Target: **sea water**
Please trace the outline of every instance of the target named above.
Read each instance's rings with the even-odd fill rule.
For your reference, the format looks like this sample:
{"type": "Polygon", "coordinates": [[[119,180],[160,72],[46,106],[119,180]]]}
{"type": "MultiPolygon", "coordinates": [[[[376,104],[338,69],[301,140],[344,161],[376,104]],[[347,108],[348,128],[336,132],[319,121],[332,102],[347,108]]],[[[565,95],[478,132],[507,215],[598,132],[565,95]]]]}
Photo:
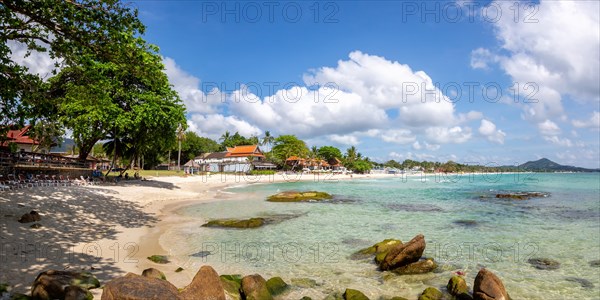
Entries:
{"type": "Polygon", "coordinates": [[[470,290],[479,268],[487,267],[501,278],[513,299],[600,299],[600,267],[590,265],[590,261],[600,260],[600,173],[552,174],[511,174],[398,176],[378,179],[337,180],[323,177],[310,181],[244,185],[224,191],[222,201],[193,205],[177,211],[186,222],[167,231],[160,240],[175,262],[193,271],[205,263],[213,266],[219,274],[260,274],[264,277],[278,276],[296,285],[281,299],[298,299],[305,295],[320,300],[330,293],[350,288],[359,289],[372,299],[394,296],[416,299],[422,290],[430,286],[443,289],[450,277],[458,272],[464,273],[470,290]],[[352,253],[387,238],[395,238],[406,242],[418,234],[424,234],[427,245],[424,256],[433,257],[439,266],[436,272],[419,275],[399,275],[379,271],[371,259],[351,260],[352,253]],[[275,203],[264,201],[268,195],[287,190],[315,190],[328,192],[336,197],[331,201],[304,203],[275,203]],[[225,229],[200,227],[207,220],[222,218],[247,218],[252,217],[280,218],[281,222],[254,229],[225,229]],[[496,199],[495,194],[509,192],[543,192],[549,196],[526,200],[496,199]],[[558,270],[538,270],[528,263],[529,258],[548,258],[561,262],[558,270]]]}

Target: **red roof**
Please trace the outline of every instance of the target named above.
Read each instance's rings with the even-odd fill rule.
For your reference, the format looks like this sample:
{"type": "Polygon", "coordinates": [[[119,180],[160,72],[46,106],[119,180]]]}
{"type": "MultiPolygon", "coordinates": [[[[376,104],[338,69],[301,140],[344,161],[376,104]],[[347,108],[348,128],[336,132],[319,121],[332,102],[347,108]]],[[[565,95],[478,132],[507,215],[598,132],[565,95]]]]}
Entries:
{"type": "Polygon", "coordinates": [[[264,156],[258,147],[258,145],[241,145],[243,146],[238,146],[231,148],[228,147],[226,157],[246,157],[250,156],[257,157],[264,157],[264,156]]]}
{"type": "Polygon", "coordinates": [[[9,130],[7,133],[6,138],[7,136],[7,141],[3,143],[2,142],[2,146],[6,146],[11,142],[18,144],[28,144],[35,145],[39,144],[39,142],[34,140],[27,135],[29,130],[32,127],[28,125],[20,129],[14,130],[9,130]]]}

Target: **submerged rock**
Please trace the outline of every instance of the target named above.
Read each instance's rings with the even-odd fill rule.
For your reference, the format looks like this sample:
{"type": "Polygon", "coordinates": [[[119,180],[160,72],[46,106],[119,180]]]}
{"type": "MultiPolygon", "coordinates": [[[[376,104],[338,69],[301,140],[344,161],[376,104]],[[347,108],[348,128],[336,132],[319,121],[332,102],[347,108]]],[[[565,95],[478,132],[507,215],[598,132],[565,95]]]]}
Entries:
{"type": "Polygon", "coordinates": [[[257,228],[265,225],[265,218],[251,218],[249,219],[243,219],[239,220],[235,219],[222,219],[212,220],[207,223],[202,225],[204,227],[210,227],[233,228],[257,228]]]}
{"type": "Polygon", "coordinates": [[[476,300],[511,300],[501,280],[493,273],[484,268],[479,271],[476,277],[474,282],[473,297],[476,300]]]}
{"type": "Polygon", "coordinates": [[[567,281],[574,282],[579,284],[584,288],[588,289],[592,289],[594,288],[594,284],[588,280],[583,278],[573,277],[566,277],[565,280],[567,281]]]}
{"type": "Polygon", "coordinates": [[[295,191],[288,191],[282,192],[268,197],[266,201],[275,202],[298,202],[317,201],[321,200],[332,199],[332,195],[324,192],[312,191],[299,192],[295,191]]]}
{"type": "Polygon", "coordinates": [[[437,268],[437,264],[435,262],[431,257],[426,259],[421,259],[418,261],[392,270],[392,272],[400,275],[404,275],[423,274],[431,272],[437,268]]]}
{"type": "Polygon", "coordinates": [[[32,285],[31,294],[33,298],[42,299],[65,299],[65,289],[69,286],[75,286],[86,290],[100,287],[99,281],[91,274],[83,272],[82,273],[76,272],[52,270],[48,270],[39,274],[32,285]]]}
{"type": "Polygon", "coordinates": [[[541,270],[555,270],[560,268],[560,262],[557,261],[552,259],[546,258],[532,258],[528,259],[528,263],[529,263],[534,267],[541,270]]]}
{"type": "Polygon", "coordinates": [[[212,254],[210,251],[200,251],[198,252],[197,252],[191,255],[193,257],[197,257],[201,258],[206,257],[212,254]]]}
{"type": "Polygon", "coordinates": [[[369,298],[361,292],[357,290],[353,289],[346,289],[343,295],[344,299],[345,300],[369,300],[369,298]]]}
{"type": "Polygon", "coordinates": [[[419,234],[407,243],[393,246],[391,247],[383,259],[380,264],[380,269],[385,271],[390,270],[396,269],[418,261],[421,257],[425,249],[426,245],[425,240],[423,235],[419,234]]]}
{"type": "Polygon", "coordinates": [[[275,296],[280,294],[282,293],[289,287],[287,283],[280,277],[273,277],[266,281],[266,284],[269,291],[271,295],[275,296]]]}
{"type": "Polygon", "coordinates": [[[429,204],[422,204],[402,203],[393,203],[386,205],[386,207],[391,210],[397,211],[418,212],[440,212],[444,211],[443,209],[437,206],[429,204]]]}
{"type": "Polygon", "coordinates": [[[319,285],[314,279],[306,278],[292,278],[291,281],[292,285],[303,288],[311,288],[315,287],[319,285]]]}
{"type": "Polygon", "coordinates": [[[394,239],[386,239],[373,245],[367,248],[362,249],[354,253],[350,258],[354,260],[369,258],[370,256],[384,253],[385,254],[394,246],[403,244],[400,240],[394,239]]]}
{"type": "Polygon", "coordinates": [[[589,264],[592,267],[600,267],[600,260],[592,260],[594,261],[590,261],[589,264]]]}
{"type": "Polygon", "coordinates": [[[443,296],[443,293],[437,289],[432,287],[429,287],[425,289],[419,297],[418,300],[441,300],[443,296]]]}
{"type": "Polygon", "coordinates": [[[496,194],[496,198],[505,198],[517,200],[527,200],[533,198],[549,197],[547,196],[550,194],[538,192],[512,192],[510,193],[502,193],[496,194]]]}
{"type": "Polygon", "coordinates": [[[167,257],[168,256],[162,255],[153,255],[149,257],[146,258],[153,262],[160,264],[165,264],[170,262],[167,257]]]}
{"type": "Polygon", "coordinates": [[[475,220],[457,220],[452,222],[455,223],[453,224],[460,225],[466,227],[474,227],[479,225],[479,223],[475,220]]]}

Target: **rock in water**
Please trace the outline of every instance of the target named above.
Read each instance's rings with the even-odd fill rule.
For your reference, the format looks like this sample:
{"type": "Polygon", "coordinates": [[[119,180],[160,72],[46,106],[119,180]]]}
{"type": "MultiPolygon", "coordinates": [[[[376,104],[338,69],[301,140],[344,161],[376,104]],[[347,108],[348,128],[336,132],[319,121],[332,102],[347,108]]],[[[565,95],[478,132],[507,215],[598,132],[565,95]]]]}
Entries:
{"type": "Polygon", "coordinates": [[[594,284],[588,280],[584,279],[585,278],[570,277],[566,277],[565,280],[567,281],[574,282],[580,284],[583,288],[590,289],[594,288],[594,284]]]}
{"type": "Polygon", "coordinates": [[[288,287],[288,284],[280,277],[273,277],[266,281],[266,284],[269,291],[271,295],[275,296],[280,294],[284,292],[288,287]]]}
{"type": "Polygon", "coordinates": [[[452,276],[446,286],[449,293],[454,296],[457,296],[461,294],[468,293],[468,287],[466,282],[464,278],[460,276],[452,276]]]}
{"type": "Polygon", "coordinates": [[[178,291],[176,287],[167,281],[156,278],[146,277],[131,273],[129,273],[122,277],[111,280],[105,285],[102,295],[101,300],[134,300],[157,299],[180,299],[178,291]]]}
{"type": "Polygon", "coordinates": [[[529,263],[536,268],[542,270],[555,270],[560,268],[560,263],[557,261],[552,259],[546,258],[532,258],[528,259],[528,263],[529,263]]]}
{"type": "Polygon", "coordinates": [[[249,275],[242,278],[241,285],[241,289],[244,295],[246,300],[272,300],[273,298],[268,289],[265,279],[261,276],[257,274],[249,275]]]}
{"type": "Polygon", "coordinates": [[[429,287],[425,289],[419,297],[418,300],[441,300],[443,296],[442,292],[437,289],[432,287],[429,287]]]}
{"type": "Polygon", "coordinates": [[[437,264],[435,262],[431,257],[426,259],[421,259],[417,262],[411,263],[405,266],[394,269],[391,271],[400,275],[405,275],[422,274],[431,272],[437,268],[437,264]]]}
{"type": "Polygon", "coordinates": [[[212,227],[233,228],[243,229],[248,228],[257,228],[262,226],[266,224],[265,218],[251,218],[249,219],[236,220],[234,219],[221,219],[209,221],[208,223],[201,225],[204,227],[212,227]]]}
{"type": "Polygon", "coordinates": [[[380,265],[380,270],[390,270],[405,266],[411,263],[417,262],[421,257],[425,249],[426,243],[423,235],[419,234],[407,243],[399,245],[394,246],[390,249],[380,265]]]}
{"type": "Polygon", "coordinates": [[[474,282],[474,286],[473,295],[475,300],[511,300],[501,280],[493,273],[484,268],[479,271],[476,277],[474,282]]]}
{"type": "Polygon", "coordinates": [[[166,264],[170,262],[167,257],[168,256],[162,255],[153,255],[146,258],[150,260],[151,261],[160,264],[166,264]]]}
{"type": "Polygon", "coordinates": [[[145,269],[142,273],[142,276],[147,277],[157,278],[159,279],[166,280],[166,277],[164,273],[154,268],[147,268],[149,269],[145,269]]]}
{"type": "Polygon", "coordinates": [[[362,249],[354,253],[350,258],[354,260],[362,259],[367,258],[373,255],[378,255],[383,253],[387,253],[393,246],[401,245],[403,243],[399,240],[393,239],[386,239],[378,243],[377,243],[370,247],[362,249]]]}
{"type": "Polygon", "coordinates": [[[592,267],[600,267],[600,260],[592,260],[594,261],[590,261],[589,264],[592,267]]]}
{"type": "Polygon", "coordinates": [[[100,283],[94,276],[89,273],[82,273],[65,271],[49,270],[39,274],[32,285],[32,297],[39,299],[65,299],[65,288],[69,286],[77,286],[86,290],[99,287],[100,283]]]}
{"type": "Polygon", "coordinates": [[[324,192],[312,191],[299,192],[291,191],[283,192],[267,197],[267,201],[274,202],[299,202],[316,201],[330,199],[334,198],[329,194],[324,192]]]}
{"type": "Polygon", "coordinates": [[[201,267],[192,280],[192,282],[182,290],[179,299],[186,300],[210,299],[213,300],[226,300],[224,289],[219,276],[215,270],[211,267],[206,265],[201,267]]]}
{"type": "Polygon", "coordinates": [[[346,289],[343,296],[344,298],[344,300],[369,300],[369,298],[361,292],[357,290],[351,289],[346,289]]]}

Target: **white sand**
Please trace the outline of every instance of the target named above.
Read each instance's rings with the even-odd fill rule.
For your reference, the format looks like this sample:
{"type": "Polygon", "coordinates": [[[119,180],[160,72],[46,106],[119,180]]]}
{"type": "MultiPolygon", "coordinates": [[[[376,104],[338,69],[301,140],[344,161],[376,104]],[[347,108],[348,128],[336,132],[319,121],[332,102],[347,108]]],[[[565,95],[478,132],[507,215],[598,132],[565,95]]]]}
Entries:
{"type": "MultiPolygon", "coordinates": [[[[144,181],[127,181],[117,185],[83,186],[36,187],[0,192],[0,245],[0,283],[9,283],[16,292],[28,293],[37,274],[45,270],[86,270],[97,276],[101,283],[130,272],[140,274],[145,268],[156,267],[165,273],[169,281],[179,287],[187,285],[195,273],[190,271],[175,273],[177,266],[172,264],[158,265],[146,259],[149,255],[166,254],[158,242],[160,235],[171,226],[186,221],[174,212],[180,207],[204,201],[216,201],[219,191],[229,186],[251,183],[264,183],[301,180],[305,181],[342,180],[395,176],[382,174],[372,175],[323,175],[319,176],[309,175],[240,176],[215,174],[210,176],[160,177],[144,181]],[[21,215],[35,209],[41,214],[40,229],[29,228],[32,223],[24,224],[17,222],[21,215]]],[[[96,299],[100,298],[101,288],[93,291],[96,299]]]]}

